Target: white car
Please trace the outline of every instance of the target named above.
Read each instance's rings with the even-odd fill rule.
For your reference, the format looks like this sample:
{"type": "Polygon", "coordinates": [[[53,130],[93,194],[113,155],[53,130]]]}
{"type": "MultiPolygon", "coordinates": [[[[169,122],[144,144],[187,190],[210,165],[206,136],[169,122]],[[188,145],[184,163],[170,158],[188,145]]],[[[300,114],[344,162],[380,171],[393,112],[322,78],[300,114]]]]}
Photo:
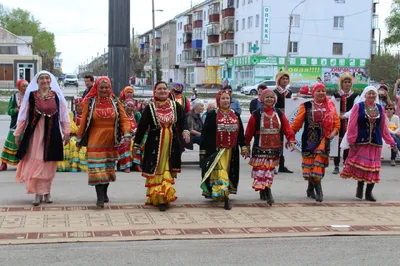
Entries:
{"type": "Polygon", "coordinates": [[[70,85],[78,87],[79,86],[78,82],[78,78],[77,75],[73,74],[68,74],[65,76],[64,83],[64,87],[70,86],[70,85]]]}
{"type": "Polygon", "coordinates": [[[257,88],[260,84],[264,84],[265,85],[270,89],[272,89],[272,90],[276,88],[276,81],[272,80],[265,80],[263,81],[258,83],[250,86],[245,86],[241,88],[241,92],[242,94],[251,95],[257,95],[257,88]]]}

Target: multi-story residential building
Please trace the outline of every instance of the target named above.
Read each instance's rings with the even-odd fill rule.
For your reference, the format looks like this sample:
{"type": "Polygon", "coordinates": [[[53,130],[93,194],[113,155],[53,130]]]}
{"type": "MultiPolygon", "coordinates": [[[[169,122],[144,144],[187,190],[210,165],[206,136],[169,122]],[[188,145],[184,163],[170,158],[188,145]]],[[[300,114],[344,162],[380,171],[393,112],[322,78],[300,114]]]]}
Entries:
{"type": "Polygon", "coordinates": [[[367,83],[367,77],[365,67],[375,52],[375,42],[373,38],[376,25],[373,21],[378,21],[374,10],[379,0],[285,0],[284,2],[275,0],[235,0],[235,24],[234,57],[228,60],[224,68],[223,77],[232,81],[233,85],[238,86],[253,84],[266,79],[274,79],[276,73],[285,66],[286,53],[289,45],[288,70],[291,74],[292,81],[302,81],[313,82],[320,76],[326,84],[335,84],[339,76],[344,72],[349,72],[353,74],[355,83],[367,83]],[[289,18],[292,11],[292,15],[290,42],[288,46],[288,38],[289,18]]]}
{"type": "Polygon", "coordinates": [[[29,81],[33,78],[35,74],[41,70],[42,63],[42,59],[39,55],[34,55],[32,51],[32,36],[18,36],[0,27],[0,87],[14,88],[17,80],[22,79],[29,81]]]}
{"type": "Polygon", "coordinates": [[[140,44],[140,52],[143,53],[149,54],[149,60],[146,64],[144,68],[145,72],[147,72],[149,77],[152,70],[153,60],[160,59],[161,68],[163,73],[162,79],[168,82],[172,82],[174,77],[174,69],[176,64],[175,55],[175,44],[176,28],[174,20],[170,20],[160,25],[155,28],[155,35],[153,39],[152,29],[139,36],[140,44]]]}

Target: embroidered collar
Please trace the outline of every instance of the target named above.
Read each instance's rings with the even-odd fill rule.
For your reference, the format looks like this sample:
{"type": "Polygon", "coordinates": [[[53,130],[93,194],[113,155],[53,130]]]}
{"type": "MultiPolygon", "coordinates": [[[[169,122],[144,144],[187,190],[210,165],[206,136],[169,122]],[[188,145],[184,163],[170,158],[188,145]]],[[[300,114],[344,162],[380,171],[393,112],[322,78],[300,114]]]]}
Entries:
{"type": "Polygon", "coordinates": [[[353,92],[351,89],[348,93],[344,92],[341,88],[338,93],[339,93],[340,96],[342,96],[346,94],[349,96],[353,94],[353,92]]]}
{"type": "Polygon", "coordinates": [[[278,92],[282,94],[286,93],[288,90],[286,87],[285,89],[280,86],[278,86],[277,89],[278,92]]]}

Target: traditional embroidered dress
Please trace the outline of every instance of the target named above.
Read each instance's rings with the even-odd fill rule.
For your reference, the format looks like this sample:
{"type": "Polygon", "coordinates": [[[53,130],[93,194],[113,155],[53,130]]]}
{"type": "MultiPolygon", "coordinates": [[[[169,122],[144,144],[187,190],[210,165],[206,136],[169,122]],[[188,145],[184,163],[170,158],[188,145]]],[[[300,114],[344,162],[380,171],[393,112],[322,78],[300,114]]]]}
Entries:
{"type": "Polygon", "coordinates": [[[73,134],[71,134],[70,144],[71,153],[70,158],[71,156],[71,172],[87,172],[88,168],[87,163],[86,152],[87,154],[87,148],[82,146],[83,147],[78,148],[76,145],[77,135],[81,122],[82,118],[82,111],[80,108],[78,112],[78,106],[82,106],[82,104],[83,98],[78,97],[74,99],[75,106],[76,108],[74,114],[73,120],[75,124],[77,127],[77,131],[73,134]]]}
{"type": "MultiPolygon", "coordinates": [[[[227,201],[229,198],[229,194],[236,194],[239,181],[239,147],[242,147],[242,151],[247,150],[244,135],[244,130],[240,116],[230,109],[225,110],[218,108],[217,110],[210,111],[207,115],[203,128],[201,136],[200,149],[200,154],[201,158],[200,165],[202,169],[202,175],[201,188],[203,191],[202,195],[208,198],[212,198],[218,201],[227,201]]],[[[217,93],[217,105],[219,105],[221,95],[224,91],[217,93]]]]}
{"type": "MultiPolygon", "coordinates": [[[[291,126],[294,132],[298,132],[304,124],[304,130],[302,136],[302,166],[304,179],[317,183],[324,177],[325,169],[329,164],[330,140],[326,137],[331,134],[334,129],[338,132],[340,128],[340,121],[334,105],[331,100],[326,97],[325,101],[321,103],[314,102],[314,100],[301,104],[297,115],[291,126]]],[[[314,96],[314,92],[320,88],[318,86],[325,89],[326,88],[321,84],[316,84],[313,89],[313,98],[314,96]]]]}
{"type": "Polygon", "coordinates": [[[151,204],[155,206],[162,204],[167,204],[176,200],[174,184],[174,180],[181,171],[181,155],[179,141],[181,137],[178,132],[182,132],[183,130],[187,130],[187,126],[185,116],[181,106],[175,102],[169,99],[162,101],[158,99],[154,95],[155,101],[146,106],[136,132],[135,141],[135,148],[139,149],[147,131],[148,134],[144,152],[142,167],[142,176],[146,178],[145,186],[147,187],[146,197],[147,196],[146,204],[151,204]]]}
{"type": "Polygon", "coordinates": [[[22,141],[16,156],[21,160],[17,169],[16,178],[18,182],[25,183],[28,194],[46,195],[50,193],[51,185],[56,173],[57,167],[57,161],[63,160],[63,147],[62,138],[60,130],[60,119],[62,119],[61,126],[63,134],[69,134],[70,126],[69,121],[61,116],[64,113],[68,114],[67,108],[65,100],[60,100],[55,92],[50,92],[46,97],[41,97],[37,91],[34,91],[29,94],[29,102],[27,108],[28,113],[25,117],[29,118],[18,123],[17,128],[13,135],[18,136],[23,135],[22,141]]]}
{"type": "Polygon", "coordinates": [[[341,178],[352,178],[359,181],[363,181],[369,183],[379,183],[380,179],[382,144],[382,138],[389,145],[394,146],[395,142],[391,136],[387,126],[386,115],[381,105],[375,103],[373,106],[369,106],[363,101],[354,106],[351,113],[347,134],[347,138],[350,145],[355,148],[350,149],[348,157],[345,162],[345,166],[341,174],[341,178]]]}
{"type": "Polygon", "coordinates": [[[249,146],[253,137],[255,139],[252,150],[252,156],[249,163],[253,168],[251,175],[254,180],[252,187],[257,191],[262,191],[272,186],[274,175],[274,168],[279,165],[280,154],[282,153],[282,148],[283,144],[281,140],[283,134],[291,142],[295,142],[295,136],[285,115],[278,109],[265,107],[261,110],[259,109],[253,112],[248,122],[245,135],[246,145],[249,146]]]}
{"type": "MultiPolygon", "coordinates": [[[[76,141],[72,141],[72,136],[69,143],[65,145],[63,150],[64,154],[64,160],[62,161],[57,162],[57,172],[68,172],[72,171],[72,159],[73,151],[78,148],[76,146],[76,141]]],[[[76,135],[78,128],[75,123],[73,117],[73,113],[69,111],[70,123],[70,134],[72,135],[76,135]]]]}
{"type": "Polygon", "coordinates": [[[4,144],[3,150],[1,154],[2,168],[4,167],[3,171],[7,168],[7,164],[13,166],[17,165],[19,161],[16,156],[18,148],[15,142],[14,132],[17,126],[17,120],[19,108],[24,95],[22,91],[21,85],[27,82],[24,80],[19,80],[17,83],[18,92],[11,96],[8,107],[8,113],[11,117],[10,130],[8,134],[7,138],[4,144]]]}
{"type": "Polygon", "coordinates": [[[122,135],[125,137],[130,137],[130,124],[123,107],[123,104],[116,99],[111,93],[110,87],[110,96],[102,98],[98,94],[98,87],[100,82],[104,81],[111,85],[110,79],[101,76],[97,81],[89,93],[84,100],[82,118],[77,136],[77,141],[83,146],[87,146],[88,184],[93,186],[96,185],[107,184],[116,180],[115,171],[115,163],[118,159],[118,148],[122,135]]]}

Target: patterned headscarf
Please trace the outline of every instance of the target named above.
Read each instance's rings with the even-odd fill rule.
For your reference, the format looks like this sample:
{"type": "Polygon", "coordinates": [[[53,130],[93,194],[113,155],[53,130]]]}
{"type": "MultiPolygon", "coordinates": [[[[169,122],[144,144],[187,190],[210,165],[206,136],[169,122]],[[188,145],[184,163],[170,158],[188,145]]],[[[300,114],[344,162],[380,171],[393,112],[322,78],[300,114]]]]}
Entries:
{"type": "Polygon", "coordinates": [[[107,83],[110,85],[108,93],[109,98],[110,96],[115,97],[115,96],[112,92],[112,87],[111,80],[107,77],[103,76],[98,78],[88,94],[87,94],[83,100],[83,102],[86,102],[88,99],[99,96],[98,95],[98,88],[101,82],[102,83],[107,83]]]}
{"type": "Polygon", "coordinates": [[[134,92],[134,88],[131,86],[126,86],[121,92],[119,98],[124,101],[126,100],[126,92],[131,91],[133,94],[134,92]]]}
{"type": "Polygon", "coordinates": [[[260,97],[262,103],[264,103],[264,99],[267,93],[270,92],[273,94],[275,100],[273,105],[274,107],[277,101],[277,97],[276,93],[272,90],[268,88],[267,88],[263,90],[260,97]]]}
{"type": "Polygon", "coordinates": [[[179,83],[175,83],[173,88],[171,89],[175,92],[178,93],[182,93],[184,88],[183,84],[179,83]],[[177,84],[179,87],[179,89],[176,88],[177,84]]]}
{"type": "MultiPolygon", "coordinates": [[[[334,123],[333,119],[336,108],[335,104],[332,102],[328,96],[325,96],[324,105],[326,109],[326,111],[325,116],[322,122],[322,124],[325,130],[324,131],[324,136],[327,137],[331,134],[334,128],[334,123]]],[[[326,88],[323,83],[318,83],[313,86],[312,92],[312,96],[314,99],[315,93],[316,91],[321,89],[325,91],[326,93],[326,88]]]]}
{"type": "Polygon", "coordinates": [[[21,85],[25,82],[29,83],[25,80],[21,79],[17,81],[16,86],[17,84],[17,89],[18,89],[20,93],[22,89],[21,90],[21,85]]]}
{"type": "Polygon", "coordinates": [[[230,98],[231,98],[231,97],[227,91],[225,90],[220,90],[216,95],[216,99],[217,107],[220,108],[220,100],[223,93],[228,94],[230,98]]]}

